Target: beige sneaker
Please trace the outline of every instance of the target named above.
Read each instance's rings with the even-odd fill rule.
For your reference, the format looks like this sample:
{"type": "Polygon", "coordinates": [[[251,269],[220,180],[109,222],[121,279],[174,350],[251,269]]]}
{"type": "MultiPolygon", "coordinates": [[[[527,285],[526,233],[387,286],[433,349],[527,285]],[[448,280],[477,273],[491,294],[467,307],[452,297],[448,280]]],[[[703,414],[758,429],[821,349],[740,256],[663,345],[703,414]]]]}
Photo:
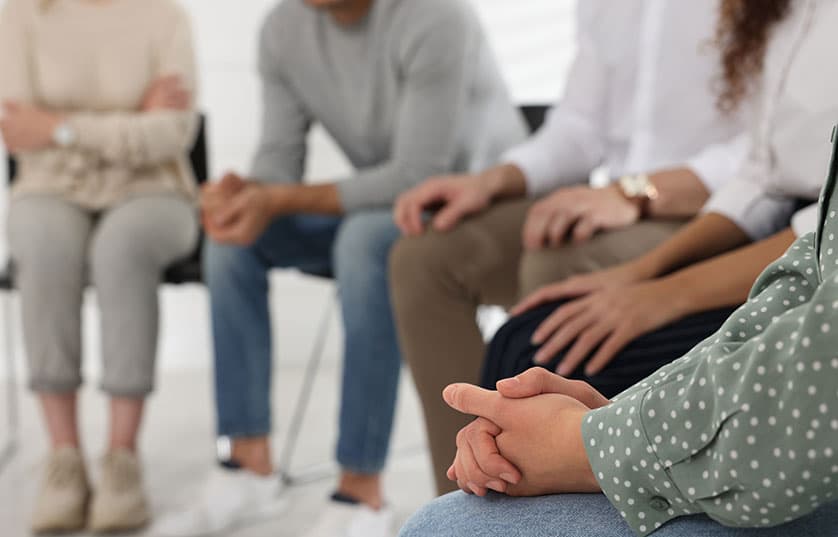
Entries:
{"type": "Polygon", "coordinates": [[[107,532],[133,530],[142,528],[149,522],[150,516],[147,502],[143,487],[141,466],[136,455],[126,450],[117,450],[105,455],[101,462],[101,472],[92,503],[89,528],[95,532],[107,532]]]}
{"type": "Polygon", "coordinates": [[[47,533],[77,531],[84,528],[90,492],[83,457],[77,448],[62,448],[50,454],[46,467],[43,481],[35,505],[31,526],[34,533],[47,533]]]}

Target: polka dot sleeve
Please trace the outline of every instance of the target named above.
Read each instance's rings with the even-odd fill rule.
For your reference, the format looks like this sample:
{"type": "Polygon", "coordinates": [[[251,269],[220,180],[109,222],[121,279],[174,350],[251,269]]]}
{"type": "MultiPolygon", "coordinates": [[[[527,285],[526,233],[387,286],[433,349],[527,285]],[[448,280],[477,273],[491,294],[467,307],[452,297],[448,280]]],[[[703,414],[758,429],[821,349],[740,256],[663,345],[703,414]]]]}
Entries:
{"type": "MultiPolygon", "coordinates": [[[[617,398],[612,405],[589,413],[582,427],[590,462],[605,493],[635,531],[644,536],[679,515],[703,513],[728,526],[757,527],[772,526],[805,515],[838,493],[838,390],[838,353],[835,338],[838,331],[838,262],[831,254],[819,253],[812,235],[804,237],[761,275],[748,301],[725,324],[720,331],[683,357],[617,398]],[[834,274],[820,274],[829,265],[835,265],[834,274]]],[[[831,249],[827,222],[822,247],[831,249]]]]}

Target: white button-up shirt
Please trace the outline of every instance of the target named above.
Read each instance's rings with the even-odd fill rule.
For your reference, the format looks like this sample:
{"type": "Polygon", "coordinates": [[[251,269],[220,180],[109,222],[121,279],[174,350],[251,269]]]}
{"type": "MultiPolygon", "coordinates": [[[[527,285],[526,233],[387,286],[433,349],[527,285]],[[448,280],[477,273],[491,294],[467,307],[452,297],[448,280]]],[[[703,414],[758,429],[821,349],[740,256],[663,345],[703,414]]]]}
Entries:
{"type": "Polygon", "coordinates": [[[714,86],[720,75],[720,54],[713,44],[718,11],[718,1],[620,0],[581,0],[577,8],[577,56],[570,72],[564,96],[541,130],[526,142],[510,150],[503,161],[517,165],[526,175],[530,195],[540,195],[563,186],[585,182],[594,168],[606,166],[612,179],[627,173],[650,172],[671,167],[688,166],[713,193],[732,177],[744,159],[747,147],[743,114],[725,115],[717,110],[714,86]]]}
{"type": "Polygon", "coordinates": [[[793,12],[775,31],[765,59],[757,119],[751,129],[751,142],[746,162],[735,178],[712,196],[704,211],[719,213],[733,220],[754,239],[760,239],[788,226],[790,218],[797,236],[816,230],[817,208],[815,203],[827,172],[831,129],[838,118],[838,68],[835,61],[836,33],[838,26],[838,3],[834,0],[801,0],[793,4],[793,12]],[[794,213],[799,199],[811,200],[814,204],[794,213]]]}

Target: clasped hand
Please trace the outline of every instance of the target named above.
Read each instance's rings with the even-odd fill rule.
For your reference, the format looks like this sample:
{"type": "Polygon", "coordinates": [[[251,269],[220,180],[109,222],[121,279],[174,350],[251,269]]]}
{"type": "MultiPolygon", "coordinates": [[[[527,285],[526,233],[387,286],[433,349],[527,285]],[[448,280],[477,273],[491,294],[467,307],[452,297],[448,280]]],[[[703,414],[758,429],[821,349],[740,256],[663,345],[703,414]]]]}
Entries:
{"type": "Polygon", "coordinates": [[[461,489],[470,494],[485,495],[490,490],[514,496],[532,496],[562,493],[600,492],[600,488],[593,474],[584,448],[581,429],[583,417],[591,410],[607,405],[609,401],[586,383],[565,379],[540,368],[534,368],[516,377],[499,382],[497,393],[466,384],[455,384],[447,387],[442,396],[451,407],[463,413],[476,416],[476,420],[461,430],[457,437],[457,456],[448,471],[449,479],[456,481],[461,489]]]}
{"type": "Polygon", "coordinates": [[[220,181],[204,185],[201,196],[201,208],[203,225],[209,236],[218,242],[246,246],[252,244],[265,230],[273,218],[270,197],[262,184],[254,181],[246,181],[234,173],[227,173],[220,181]]]}

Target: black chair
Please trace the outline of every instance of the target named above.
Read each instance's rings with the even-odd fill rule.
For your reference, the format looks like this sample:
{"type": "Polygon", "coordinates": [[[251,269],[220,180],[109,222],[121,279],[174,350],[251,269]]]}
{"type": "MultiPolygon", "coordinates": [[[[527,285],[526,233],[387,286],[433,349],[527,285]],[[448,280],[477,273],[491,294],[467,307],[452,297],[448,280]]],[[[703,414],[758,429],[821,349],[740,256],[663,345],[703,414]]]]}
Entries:
{"type": "Polygon", "coordinates": [[[522,105],[519,109],[529,128],[531,134],[536,132],[543,125],[552,106],[542,105],[522,105]]]}
{"type": "MultiPolygon", "coordinates": [[[[0,474],[13,458],[17,448],[19,428],[18,399],[16,380],[11,299],[11,293],[14,289],[14,270],[10,261],[0,275],[0,290],[4,295],[4,312],[6,352],[5,360],[7,372],[7,413],[8,437],[0,447],[0,474]]],[[[202,283],[201,256],[204,240],[202,233],[192,254],[185,259],[174,264],[165,271],[162,281],[167,284],[202,283]]],[[[206,117],[201,115],[197,136],[189,155],[192,169],[197,182],[200,186],[209,180],[209,155],[206,131],[206,117]]],[[[16,178],[18,169],[15,159],[9,156],[7,163],[7,179],[10,186],[16,178]]]]}

